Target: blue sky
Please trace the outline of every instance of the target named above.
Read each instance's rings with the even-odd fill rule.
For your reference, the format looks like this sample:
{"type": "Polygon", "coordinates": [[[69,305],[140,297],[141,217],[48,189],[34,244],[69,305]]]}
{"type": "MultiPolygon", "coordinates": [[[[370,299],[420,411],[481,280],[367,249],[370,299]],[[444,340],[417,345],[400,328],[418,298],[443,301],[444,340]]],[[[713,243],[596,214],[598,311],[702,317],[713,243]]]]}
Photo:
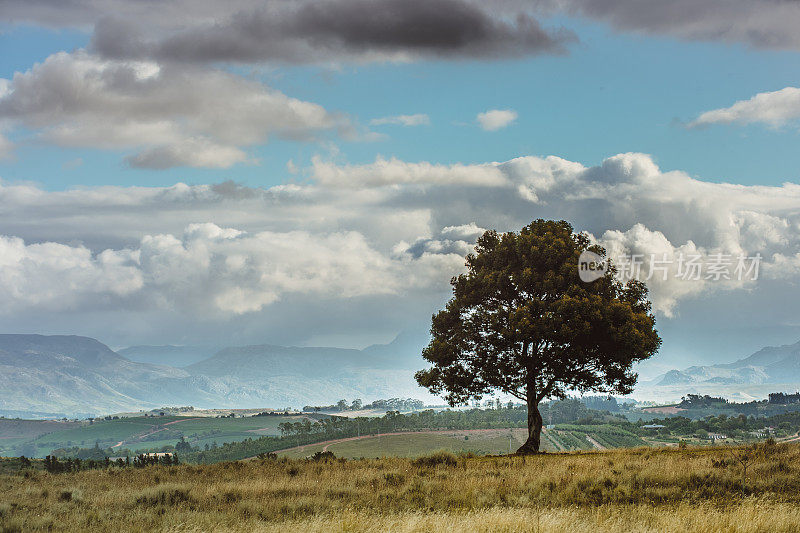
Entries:
{"type": "Polygon", "coordinates": [[[786,3],[738,0],[670,3],[659,12],[632,0],[608,0],[603,11],[585,0],[523,4],[510,0],[490,4],[453,0],[424,4],[394,0],[324,0],[318,4],[356,10],[334,25],[337,9],[317,19],[310,0],[278,5],[270,20],[255,2],[164,2],[156,12],[144,4],[119,1],[32,4],[14,0],[5,6],[0,33],[0,98],[0,255],[1,330],[95,335],[116,346],[147,343],[210,344],[261,342],[358,346],[387,341],[403,329],[425,328],[430,315],[448,299],[450,276],[459,273],[477,235],[485,229],[515,230],[538,216],[567,219],[605,245],[624,253],[762,253],[766,279],[755,284],[653,285],[652,294],[664,344],[653,369],[735,359],[764,346],[800,339],[796,305],[800,270],[800,88],[800,7],[786,3]],[[357,15],[365,6],[393,13],[396,32],[375,32],[357,15]],[[491,132],[480,126],[479,113],[509,109],[517,118],[491,132]],[[374,119],[423,114],[423,125],[373,124],[374,119]]]}
{"type": "MultiPolygon", "coordinates": [[[[683,126],[705,110],[727,106],[756,94],[792,85],[800,76],[800,62],[796,51],[754,50],[742,44],[679,41],[672,38],[615,33],[603,24],[572,18],[555,17],[544,20],[546,25],[574,29],[581,41],[569,47],[569,55],[495,60],[428,61],[334,66],[230,66],[224,67],[263,82],[291,96],[320,104],[328,109],[347,113],[366,126],[371,119],[392,115],[426,113],[432,124],[414,128],[389,125],[371,127],[372,131],[386,135],[381,141],[336,141],[341,160],[364,164],[379,155],[413,161],[477,163],[487,161],[501,161],[524,155],[555,155],[590,165],[616,153],[631,151],[651,154],[663,169],[679,169],[708,181],[775,185],[800,179],[800,154],[796,124],[773,129],[760,125],[688,129],[683,126]],[[512,108],[520,115],[514,124],[498,132],[485,132],[476,125],[475,114],[493,108],[512,108]]],[[[4,180],[32,180],[51,190],[80,185],[169,185],[177,182],[202,183],[231,179],[250,186],[267,186],[298,179],[285,170],[289,158],[302,168],[314,154],[328,152],[325,144],[274,140],[248,150],[260,163],[219,170],[177,168],[156,171],[130,168],[121,162],[126,152],[44,146],[30,139],[30,132],[20,131],[13,136],[21,141],[15,160],[0,163],[4,180]]],[[[7,25],[0,36],[0,76],[8,78],[57,52],[87,47],[91,31],[7,25]]]]}

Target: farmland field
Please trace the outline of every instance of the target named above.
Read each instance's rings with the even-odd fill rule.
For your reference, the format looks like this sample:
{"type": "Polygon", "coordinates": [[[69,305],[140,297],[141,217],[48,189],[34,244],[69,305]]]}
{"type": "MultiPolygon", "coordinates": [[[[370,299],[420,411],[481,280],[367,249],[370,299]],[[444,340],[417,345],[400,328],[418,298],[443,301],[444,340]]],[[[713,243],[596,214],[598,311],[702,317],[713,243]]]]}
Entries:
{"type": "Polygon", "coordinates": [[[177,416],[157,416],[151,417],[137,416],[108,420],[95,420],[91,425],[88,421],[74,422],[27,421],[0,419],[0,455],[12,455],[43,456],[58,448],[81,447],[93,447],[96,443],[102,448],[127,448],[133,451],[157,448],[166,445],[174,445],[182,436],[194,446],[201,447],[215,443],[232,442],[268,435],[280,435],[278,425],[282,422],[295,422],[303,420],[305,416],[267,416],[232,418],[177,416]]]}
{"type": "MultiPolygon", "coordinates": [[[[290,458],[302,458],[319,451],[331,451],[338,457],[353,459],[358,458],[399,457],[415,457],[440,450],[445,450],[455,453],[472,453],[478,455],[493,455],[508,454],[509,450],[514,451],[523,443],[526,436],[526,430],[520,428],[506,429],[412,432],[396,434],[386,434],[345,439],[291,448],[278,454],[290,458]]],[[[551,446],[547,445],[545,449],[555,451],[551,446]]]]}

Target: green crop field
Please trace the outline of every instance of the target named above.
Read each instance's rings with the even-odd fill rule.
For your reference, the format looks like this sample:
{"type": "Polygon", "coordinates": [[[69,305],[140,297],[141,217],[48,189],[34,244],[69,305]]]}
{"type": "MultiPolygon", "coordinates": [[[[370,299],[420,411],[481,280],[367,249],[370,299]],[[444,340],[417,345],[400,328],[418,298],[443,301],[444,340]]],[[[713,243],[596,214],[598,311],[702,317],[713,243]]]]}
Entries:
{"type": "Polygon", "coordinates": [[[107,420],[68,422],[0,420],[0,456],[23,455],[41,457],[56,449],[76,447],[93,447],[96,443],[103,449],[110,447],[133,450],[153,449],[175,444],[182,436],[194,446],[201,447],[215,443],[234,442],[267,435],[280,435],[278,425],[283,422],[295,422],[303,420],[305,416],[265,416],[238,418],[197,417],[185,416],[138,416],[107,420]]]}

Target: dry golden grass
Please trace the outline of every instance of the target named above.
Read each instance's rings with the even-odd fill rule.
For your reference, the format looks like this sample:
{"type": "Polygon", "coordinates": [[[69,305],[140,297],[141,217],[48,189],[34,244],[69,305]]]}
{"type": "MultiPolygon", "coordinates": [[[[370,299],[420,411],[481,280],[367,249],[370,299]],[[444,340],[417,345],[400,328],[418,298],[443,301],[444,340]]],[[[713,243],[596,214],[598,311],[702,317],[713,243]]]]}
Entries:
{"type": "Polygon", "coordinates": [[[8,531],[45,529],[95,531],[130,530],[200,531],[217,530],[298,531],[606,531],[800,531],[800,445],[761,446],[743,482],[741,465],[734,462],[732,449],[639,449],[577,454],[549,454],[535,457],[453,458],[444,454],[438,459],[415,461],[401,458],[327,463],[265,460],[202,466],[155,467],[144,469],[114,469],[55,475],[39,472],[0,476],[0,526],[8,531]]]}

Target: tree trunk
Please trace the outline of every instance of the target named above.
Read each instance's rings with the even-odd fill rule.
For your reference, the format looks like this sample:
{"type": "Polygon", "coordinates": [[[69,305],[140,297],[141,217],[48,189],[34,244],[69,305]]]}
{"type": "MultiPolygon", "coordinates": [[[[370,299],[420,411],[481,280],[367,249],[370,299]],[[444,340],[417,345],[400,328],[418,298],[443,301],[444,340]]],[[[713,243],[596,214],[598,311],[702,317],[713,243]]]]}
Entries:
{"type": "Polygon", "coordinates": [[[532,454],[539,453],[541,432],[543,423],[542,417],[538,407],[538,403],[534,400],[528,399],[528,415],[527,419],[528,431],[528,437],[525,443],[517,450],[516,454],[532,454]]]}

